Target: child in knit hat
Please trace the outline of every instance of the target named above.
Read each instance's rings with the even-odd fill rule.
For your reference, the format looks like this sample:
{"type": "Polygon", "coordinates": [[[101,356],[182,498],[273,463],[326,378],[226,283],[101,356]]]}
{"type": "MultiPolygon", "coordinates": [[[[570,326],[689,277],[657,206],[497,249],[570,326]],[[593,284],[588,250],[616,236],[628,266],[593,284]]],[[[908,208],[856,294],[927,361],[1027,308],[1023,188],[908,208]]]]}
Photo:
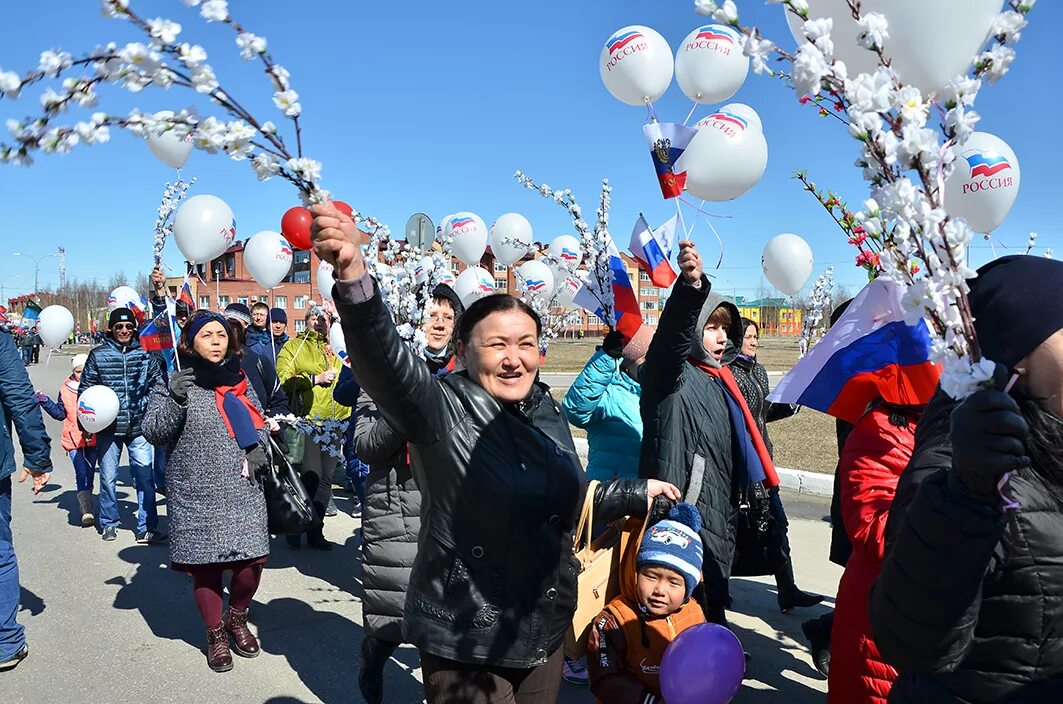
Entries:
{"type": "Polygon", "coordinates": [[[661,660],[668,645],[683,630],[705,622],[703,610],[690,596],[702,577],[703,546],[699,534],[701,521],[699,511],[691,504],[681,503],[671,510],[667,518],[655,524],[644,534],[635,559],[635,570],[631,569],[630,556],[625,556],[621,569],[621,595],[611,601],[592,624],[587,660],[591,689],[600,704],[653,704],[661,702],[659,674],[661,660]]]}

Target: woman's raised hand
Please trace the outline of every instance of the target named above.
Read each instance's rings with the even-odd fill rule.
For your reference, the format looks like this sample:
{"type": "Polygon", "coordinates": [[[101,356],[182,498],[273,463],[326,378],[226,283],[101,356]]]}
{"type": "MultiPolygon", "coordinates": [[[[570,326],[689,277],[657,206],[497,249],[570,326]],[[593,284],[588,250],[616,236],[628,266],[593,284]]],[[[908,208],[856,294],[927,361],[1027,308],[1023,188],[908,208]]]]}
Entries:
{"type": "Polygon", "coordinates": [[[335,268],[335,279],[340,280],[347,280],[359,278],[365,273],[365,263],[358,243],[360,236],[353,219],[339,210],[331,203],[324,203],[311,206],[310,211],[314,217],[311,229],[311,236],[315,252],[321,259],[332,264],[335,268]]]}

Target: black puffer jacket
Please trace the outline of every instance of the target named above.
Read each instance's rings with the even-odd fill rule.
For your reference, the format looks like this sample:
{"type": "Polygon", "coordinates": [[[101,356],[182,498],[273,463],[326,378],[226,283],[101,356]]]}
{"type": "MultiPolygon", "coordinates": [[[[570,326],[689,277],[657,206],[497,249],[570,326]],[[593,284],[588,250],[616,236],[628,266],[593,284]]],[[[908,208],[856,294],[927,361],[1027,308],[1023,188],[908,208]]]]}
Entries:
{"type": "Polygon", "coordinates": [[[915,454],[901,480],[887,532],[890,538],[882,571],[873,588],[870,603],[871,625],[880,652],[900,672],[888,701],[907,704],[1047,703],[1063,701],[1063,492],[1050,486],[1031,468],[1013,475],[1006,491],[1022,508],[1004,513],[1001,500],[989,504],[973,499],[949,477],[951,451],[946,430],[952,404],[938,396],[930,403],[919,428],[937,428],[937,433],[917,433],[915,454]]]}
{"type": "Polygon", "coordinates": [[[702,517],[701,535],[705,554],[703,566],[705,596],[710,607],[707,615],[721,611],[729,602],[728,581],[734,556],[739,484],[732,456],[736,449],[728,407],[722,388],[709,375],[689,362],[691,356],[707,357],[701,342],[704,323],[720,304],[730,306],[733,324],[728,336],[736,347],[740,345],[740,323],[737,309],[718,295],[710,294],[709,280],[703,276],[700,290],[681,280],[676,284],[663,312],[640,373],[642,388],[640,408],[644,429],[639,471],[642,478],[656,478],[675,484],[685,496],[696,454],[705,460],[705,475],[697,505],[702,517]]]}
{"type": "Polygon", "coordinates": [[[729,365],[767,447],[769,454],[773,457],[773,446],[767,431],[767,423],[791,417],[797,412],[797,405],[774,403],[766,400],[771,388],[765,368],[753,358],[738,354],[729,365]]]}
{"type": "MultiPolygon", "coordinates": [[[[512,668],[529,668],[544,663],[561,645],[575,609],[578,563],[572,555],[574,529],[587,485],[562,411],[540,384],[523,403],[503,406],[463,372],[437,378],[402,342],[371,278],[338,283],[334,291],[354,376],[398,434],[410,442],[413,475],[422,492],[422,527],[405,606],[405,636],[422,651],[447,659],[512,668]]],[[[596,515],[604,521],[624,515],[643,515],[646,510],[645,482],[630,479],[599,487],[595,495],[596,515]]]]}
{"type": "Polygon", "coordinates": [[[164,380],[162,361],[158,355],[144,351],[136,334],[128,345],[122,346],[109,333],[103,343],[89,352],[80,381],[79,394],[95,385],[104,385],[114,391],[119,400],[119,410],[115,422],[98,434],[107,436],[136,437],[142,435],[142,421],[145,414],[152,389],[164,380]]]}
{"type": "Polygon", "coordinates": [[[417,551],[417,545],[421,522],[421,495],[408,464],[406,443],[381,416],[376,404],[362,391],[357,402],[355,440],[355,453],[361,461],[369,464],[370,470],[365,482],[365,505],[362,512],[363,547],[362,551],[363,625],[367,635],[392,642],[403,642],[402,625],[407,590],[417,551]]]}

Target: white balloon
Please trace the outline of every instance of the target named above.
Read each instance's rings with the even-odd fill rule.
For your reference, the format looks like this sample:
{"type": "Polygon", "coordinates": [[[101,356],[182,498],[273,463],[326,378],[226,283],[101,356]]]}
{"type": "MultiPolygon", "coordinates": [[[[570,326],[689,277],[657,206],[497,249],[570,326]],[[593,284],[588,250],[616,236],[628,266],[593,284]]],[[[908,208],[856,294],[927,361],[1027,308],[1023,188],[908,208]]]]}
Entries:
{"type": "MultiPolygon", "coordinates": [[[[864,15],[874,12],[880,13],[887,19],[889,36],[884,42],[884,52],[902,81],[920,89],[924,97],[939,91],[955,76],[965,74],[989,35],[994,21],[1002,9],[1003,0],[863,0],[861,8],[864,15]]],[[[835,58],[844,62],[850,79],[860,73],[870,73],[876,71],[878,60],[876,54],[860,47],[857,42],[858,29],[846,0],[808,0],[808,15],[809,19],[828,18],[833,20],[831,35],[834,45],[835,58]]],[[[802,30],[803,21],[786,9],[787,23],[799,44],[806,41],[802,30]]]]}
{"type": "Polygon", "coordinates": [[[272,289],[287,277],[291,269],[293,257],[290,243],[279,233],[267,230],[257,233],[247,241],[244,251],[244,262],[254,279],[265,289],[272,289]]]}
{"type": "Polygon", "coordinates": [[[440,275],[439,280],[439,285],[445,284],[453,288],[456,282],[456,278],[450,270],[447,270],[440,275]]]}
{"type": "Polygon", "coordinates": [[[430,273],[433,268],[433,260],[431,256],[424,256],[418,263],[415,268],[415,284],[418,286],[422,285],[428,281],[430,273]]]}
{"type": "Polygon", "coordinates": [[[757,129],[754,121],[737,112],[721,110],[696,123],[698,131],[676,164],[676,172],[687,171],[686,189],[692,194],[703,199],[716,202],[732,200],[749,191],[761,178],[766,170],[768,153],[766,140],[761,130],[757,129]]]}
{"type": "Polygon", "coordinates": [[[645,26],[631,25],[622,28],[611,35],[600,54],[600,74],[605,86],[614,97],[628,105],[639,106],[655,101],[666,91],[672,80],[674,68],[672,52],[667,42],[657,31],[645,26]]]}
{"type": "Polygon", "coordinates": [[[509,266],[517,262],[527,254],[533,242],[533,232],[531,224],[523,215],[516,213],[506,213],[499,217],[491,228],[490,237],[490,247],[497,263],[509,266]]]}
{"type": "Polygon", "coordinates": [[[467,308],[479,299],[496,293],[494,286],[494,280],[490,273],[478,266],[468,268],[460,273],[452,286],[465,308],[467,308]]]}
{"type": "Polygon", "coordinates": [[[1008,144],[994,135],[982,132],[974,132],[965,143],[954,148],[954,152],[958,155],[952,172],[945,184],[944,207],[949,216],[964,218],[975,232],[991,233],[1006,219],[1017,197],[1021,182],[1021,172],[1018,159],[1008,144]]]}
{"type": "Polygon", "coordinates": [[[321,261],[317,269],[316,274],[318,290],[324,300],[333,301],[332,290],[335,284],[334,271],[334,267],[327,262],[321,261]]]}
{"type": "Polygon", "coordinates": [[[474,213],[463,211],[449,216],[444,224],[443,236],[453,238],[452,249],[455,256],[466,265],[475,266],[479,264],[486,250],[488,234],[488,230],[483,220],[474,213]]]}
{"type": "Polygon", "coordinates": [[[763,131],[763,125],[758,113],[751,107],[745,104],[736,102],[734,103],[729,103],[720,108],[718,112],[723,113],[730,113],[746,120],[748,124],[747,128],[754,128],[758,131],[763,131]]]}
{"type": "Polygon", "coordinates": [[[802,289],[811,274],[814,263],[812,251],[804,239],[794,234],[785,233],[775,236],[766,244],[762,257],[762,268],[765,275],[772,284],[785,295],[792,296],[802,289]]]}
{"type": "Polygon", "coordinates": [[[54,349],[58,349],[70,336],[74,328],[74,320],[72,314],[66,307],[59,305],[49,305],[40,312],[38,320],[38,333],[45,344],[54,349]]]}
{"type": "Polygon", "coordinates": [[[569,273],[575,272],[582,261],[583,255],[579,239],[571,235],[562,235],[555,238],[550,244],[548,248],[548,252],[552,257],[556,258],[563,269],[569,273]]]}
{"type": "Polygon", "coordinates": [[[333,353],[340,359],[345,366],[350,366],[345,340],[340,322],[332,322],[329,332],[329,344],[333,353]]]}
{"type": "Polygon", "coordinates": [[[521,277],[530,296],[548,299],[552,296],[555,284],[554,275],[549,266],[541,260],[530,260],[518,267],[516,273],[521,277]]]}
{"type": "Polygon", "coordinates": [[[236,235],[236,224],[232,209],[221,199],[212,195],[198,195],[190,198],[181,205],[174,219],[174,238],[180,251],[189,262],[196,264],[206,263],[224,253],[233,242],[236,235]]]}
{"type": "Polygon", "coordinates": [[[563,308],[569,308],[573,306],[575,296],[583,285],[583,282],[574,274],[566,277],[559,286],[555,298],[556,305],[563,308]]]}
{"type": "Polygon", "coordinates": [[[144,297],[134,289],[128,286],[120,286],[113,290],[108,297],[108,314],[119,308],[126,308],[132,311],[138,317],[143,318],[147,310],[147,303],[144,297]]]}
{"type": "Polygon", "coordinates": [[[689,98],[701,104],[714,104],[726,100],[735,94],[745,81],[749,67],[749,59],[743,54],[743,36],[732,28],[716,23],[695,28],[682,42],[675,56],[675,78],[684,94],[689,98]]]}
{"type": "Polygon", "coordinates": [[[87,389],[79,395],[77,417],[81,425],[90,433],[102,432],[116,420],[119,409],[119,400],[115,392],[107,386],[97,385],[87,389]]]}
{"type": "MultiPolygon", "coordinates": [[[[159,134],[149,132],[147,136],[147,142],[150,150],[158,159],[171,168],[180,169],[185,165],[192,151],[193,147],[191,136],[187,135],[183,138],[179,138],[172,129],[159,134]]],[[[161,111],[154,114],[155,118],[170,118],[174,116],[173,111],[161,111]]]]}

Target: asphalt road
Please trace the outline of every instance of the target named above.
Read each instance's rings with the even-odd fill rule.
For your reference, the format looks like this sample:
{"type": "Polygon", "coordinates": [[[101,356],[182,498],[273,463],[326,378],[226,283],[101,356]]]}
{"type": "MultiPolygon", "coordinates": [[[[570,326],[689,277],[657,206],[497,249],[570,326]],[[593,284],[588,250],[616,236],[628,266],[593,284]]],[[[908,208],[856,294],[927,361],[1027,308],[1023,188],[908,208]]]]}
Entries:
{"type": "MultiPolygon", "coordinates": [[[[78,526],[73,469],[58,444],[60,424],[45,418],[53,441],[54,470],[47,492],[34,499],[28,485],[14,487],[13,525],[22,581],[21,622],[27,627],[31,656],[12,672],[0,675],[0,700],[6,704],[88,702],[100,704],[123,701],[293,704],[299,702],[357,702],[357,655],[361,634],[360,528],[349,495],[337,493],[340,515],[326,522],[326,535],[340,546],[330,553],[290,549],[282,540],[274,542],[261,587],[251,608],[251,620],[261,639],[263,653],[253,661],[237,658],[233,672],[215,675],[205,666],[204,632],[192,599],[190,578],[170,570],[167,547],[135,545],[132,532],[135,497],[126,468],[120,474],[119,495],[124,524],[117,541],[104,544],[95,529],[78,526]]],[[[823,702],[826,683],[812,667],[800,634],[800,622],[831,607],[841,571],[826,560],[830,528],[822,519],[828,509],[825,501],[785,495],[790,515],[790,539],[800,586],[830,596],[827,605],[783,616],[777,609],[774,583],[769,579],[734,579],[735,612],[731,614],[735,630],[752,657],[747,680],[734,702],[808,704],[823,702]]],[[[387,702],[421,702],[417,652],[404,646],[387,668],[387,702]]],[[[69,367],[69,356],[56,354],[48,365],[30,367],[36,386],[54,396],[69,367]]],[[[586,689],[562,684],[562,704],[589,704],[594,700],[586,689]]]]}

